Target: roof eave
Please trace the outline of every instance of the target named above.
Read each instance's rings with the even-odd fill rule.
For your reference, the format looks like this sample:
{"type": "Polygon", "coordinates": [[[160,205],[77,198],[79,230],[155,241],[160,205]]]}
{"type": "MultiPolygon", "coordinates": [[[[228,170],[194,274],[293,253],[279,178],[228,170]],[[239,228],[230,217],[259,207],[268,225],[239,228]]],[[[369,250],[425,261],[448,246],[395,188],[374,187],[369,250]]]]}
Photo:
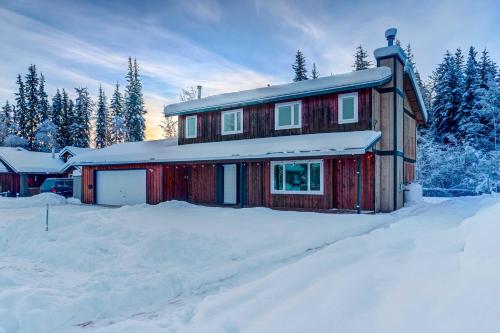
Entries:
{"type": "Polygon", "coordinates": [[[416,77],[414,73],[413,67],[409,64],[406,64],[404,71],[407,73],[410,80],[410,82],[416,95],[418,104],[425,123],[428,121],[428,115],[427,111],[420,88],[418,85],[416,77]]]}
{"type": "Polygon", "coordinates": [[[274,102],[289,99],[300,98],[331,93],[340,92],[350,90],[367,88],[382,85],[390,81],[392,76],[392,73],[385,77],[375,80],[358,84],[354,84],[331,88],[307,91],[302,93],[285,94],[271,97],[232,103],[222,104],[212,106],[203,108],[196,108],[179,111],[169,112],[168,109],[169,105],[164,107],[164,113],[168,116],[173,116],[185,114],[205,112],[222,110],[232,108],[239,108],[259,104],[274,102]]]}

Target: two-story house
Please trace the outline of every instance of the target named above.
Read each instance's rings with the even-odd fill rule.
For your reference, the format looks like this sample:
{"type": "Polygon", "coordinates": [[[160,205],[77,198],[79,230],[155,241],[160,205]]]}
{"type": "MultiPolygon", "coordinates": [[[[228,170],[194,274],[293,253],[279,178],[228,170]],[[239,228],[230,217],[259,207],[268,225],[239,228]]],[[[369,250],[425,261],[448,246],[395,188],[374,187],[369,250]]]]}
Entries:
{"type": "Polygon", "coordinates": [[[416,124],[426,122],[427,114],[411,65],[407,63],[404,51],[393,43],[397,30],[389,29],[386,33],[388,46],[375,50],[376,68],[310,80],[212,96],[165,106],[166,115],[178,117],[178,140],[164,140],[117,145],[77,157],[75,163],[83,166],[82,183],[82,202],[105,204],[156,203],[168,200],[183,200],[195,203],[249,207],[260,206],[285,209],[376,211],[392,211],[403,206],[404,184],[415,180],[416,138],[416,124]]]}

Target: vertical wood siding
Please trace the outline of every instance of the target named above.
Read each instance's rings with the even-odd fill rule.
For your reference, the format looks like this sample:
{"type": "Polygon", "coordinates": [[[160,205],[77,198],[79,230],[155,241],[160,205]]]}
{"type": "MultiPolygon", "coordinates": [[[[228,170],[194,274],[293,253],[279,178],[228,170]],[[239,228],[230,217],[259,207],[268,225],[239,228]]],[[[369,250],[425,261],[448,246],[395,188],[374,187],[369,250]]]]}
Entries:
{"type": "Polygon", "coordinates": [[[82,173],[82,203],[95,204],[95,193],[97,184],[95,184],[95,172],[102,170],[116,170],[139,169],[146,169],[146,199],[148,204],[156,204],[163,201],[163,166],[159,164],[129,164],[125,165],[116,165],[94,166],[83,166],[82,173]]]}
{"type": "Polygon", "coordinates": [[[275,103],[266,103],[252,106],[244,107],[243,118],[243,133],[231,135],[221,135],[221,111],[197,113],[197,138],[185,139],[185,116],[179,116],[178,126],[179,144],[197,143],[278,136],[343,131],[371,130],[371,98],[372,92],[371,88],[358,90],[358,122],[349,124],[338,124],[338,93],[307,97],[302,99],[302,129],[274,130],[274,121],[275,103]]]}
{"type": "Polygon", "coordinates": [[[0,192],[5,192],[9,191],[13,193],[19,193],[20,191],[20,178],[19,174],[13,173],[0,173],[0,192]]]}

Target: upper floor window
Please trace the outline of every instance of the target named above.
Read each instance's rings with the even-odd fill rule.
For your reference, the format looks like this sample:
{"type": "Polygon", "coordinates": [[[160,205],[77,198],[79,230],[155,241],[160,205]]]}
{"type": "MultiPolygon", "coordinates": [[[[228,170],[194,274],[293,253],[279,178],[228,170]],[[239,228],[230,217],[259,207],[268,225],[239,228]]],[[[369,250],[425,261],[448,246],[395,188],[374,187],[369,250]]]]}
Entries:
{"type": "Polygon", "coordinates": [[[221,124],[222,132],[221,130],[222,135],[237,134],[243,132],[243,109],[238,109],[236,110],[224,111],[221,115],[221,124]]]}
{"type": "Polygon", "coordinates": [[[195,115],[191,116],[189,116],[185,118],[185,137],[188,138],[196,138],[197,136],[197,116],[195,115]]]}
{"type": "Polygon", "coordinates": [[[276,130],[296,128],[301,128],[301,101],[295,101],[293,102],[280,103],[275,105],[275,128],[276,130]]]}
{"type": "Polygon", "coordinates": [[[339,95],[338,102],[338,124],[354,123],[358,122],[358,92],[343,94],[339,95]]]}

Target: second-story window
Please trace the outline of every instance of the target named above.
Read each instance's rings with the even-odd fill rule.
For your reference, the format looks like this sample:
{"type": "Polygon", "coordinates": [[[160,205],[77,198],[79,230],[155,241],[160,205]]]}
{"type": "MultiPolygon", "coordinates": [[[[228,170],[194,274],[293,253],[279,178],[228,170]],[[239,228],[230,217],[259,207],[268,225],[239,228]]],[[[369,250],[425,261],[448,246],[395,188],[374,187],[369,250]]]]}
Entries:
{"type": "Polygon", "coordinates": [[[301,101],[295,101],[293,102],[280,103],[275,105],[275,128],[276,130],[296,128],[301,128],[301,101]]]}
{"type": "Polygon", "coordinates": [[[355,93],[341,94],[338,99],[338,124],[354,123],[358,122],[358,94],[356,91],[355,93]]]}
{"type": "Polygon", "coordinates": [[[235,110],[225,111],[221,113],[221,131],[222,135],[237,134],[243,132],[243,111],[244,110],[240,109],[235,110]]]}
{"type": "Polygon", "coordinates": [[[189,116],[185,118],[185,137],[188,138],[196,138],[197,136],[197,116],[195,115],[193,116],[189,116]]]}

